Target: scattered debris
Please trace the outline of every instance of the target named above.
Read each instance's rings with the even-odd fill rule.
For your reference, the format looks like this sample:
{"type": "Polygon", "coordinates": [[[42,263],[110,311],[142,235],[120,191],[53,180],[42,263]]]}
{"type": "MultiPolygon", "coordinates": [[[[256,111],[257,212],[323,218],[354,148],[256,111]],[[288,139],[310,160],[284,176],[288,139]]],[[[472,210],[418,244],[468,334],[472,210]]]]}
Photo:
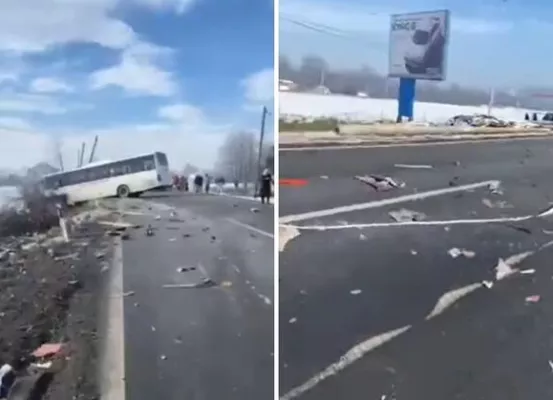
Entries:
{"type": "Polygon", "coordinates": [[[124,292],[122,296],[124,297],[128,297],[136,295],[135,294],[135,292],[133,291],[127,291],[129,292],[124,292]]]}
{"type": "Polygon", "coordinates": [[[231,281],[224,281],[220,283],[220,286],[223,287],[231,287],[233,285],[231,281]]]}
{"type": "Polygon", "coordinates": [[[392,211],[388,213],[391,218],[398,222],[408,222],[421,221],[425,219],[426,215],[422,213],[405,209],[401,209],[397,211],[392,211]]]}
{"type": "Polygon", "coordinates": [[[182,338],[179,336],[177,336],[174,340],[175,343],[178,344],[182,344],[183,342],[182,338]]]}
{"type": "Polygon", "coordinates": [[[539,302],[541,297],[538,295],[534,295],[526,297],[525,301],[528,303],[535,303],[539,302]]]}
{"type": "Polygon", "coordinates": [[[448,184],[450,187],[457,186],[459,183],[460,178],[458,176],[454,176],[454,178],[450,180],[448,184]]]}
{"type": "Polygon", "coordinates": [[[63,351],[64,345],[63,343],[45,343],[32,352],[32,356],[36,358],[43,358],[58,355],[63,351]]]}
{"type": "Polygon", "coordinates": [[[457,115],[449,119],[446,123],[449,126],[459,126],[482,127],[487,127],[502,128],[514,126],[516,124],[513,122],[505,121],[490,115],[480,114],[476,114],[470,115],[460,114],[462,115],[457,115]]]}
{"type": "Polygon", "coordinates": [[[377,191],[387,191],[393,189],[401,188],[405,187],[405,183],[396,181],[390,177],[375,175],[368,175],[364,176],[355,176],[354,179],[358,180],[370,186],[377,191]]]}
{"type": "Polygon", "coordinates": [[[188,233],[186,233],[181,236],[184,238],[190,238],[192,235],[188,233]]]}
{"type": "Polygon", "coordinates": [[[294,317],[290,319],[289,322],[291,324],[293,324],[297,322],[297,318],[294,317]]]}
{"type": "Polygon", "coordinates": [[[528,234],[532,234],[532,231],[528,228],[512,224],[506,224],[507,227],[511,228],[524,233],[528,234]]]}
{"type": "MultiPolygon", "coordinates": [[[[542,232],[547,235],[553,235],[553,231],[548,230],[544,229],[543,228],[542,232]]],[[[1,260],[1,256],[0,258],[1,260]]]]}
{"type": "Polygon", "coordinates": [[[155,220],[161,220],[161,216],[159,215],[158,214],[155,218],[155,220]]]}
{"type": "Polygon", "coordinates": [[[204,278],[203,280],[197,283],[185,284],[166,284],[161,287],[168,289],[174,288],[177,289],[198,288],[204,288],[216,286],[216,284],[209,278],[204,278]]]}
{"type": "Polygon", "coordinates": [[[167,360],[168,357],[165,355],[161,355],[160,358],[162,360],[167,360]]]}
{"type": "Polygon", "coordinates": [[[525,275],[528,275],[535,274],[535,269],[527,269],[526,270],[522,270],[518,273],[525,275]]]}
{"type": "Polygon", "coordinates": [[[413,169],[431,169],[434,167],[431,165],[425,165],[407,164],[394,164],[394,167],[398,168],[413,169]]]}
{"type": "Polygon", "coordinates": [[[252,208],[249,210],[253,213],[258,213],[260,210],[257,208],[252,208]]]}
{"type": "Polygon", "coordinates": [[[147,230],[146,228],[145,235],[148,236],[153,236],[154,234],[153,227],[152,229],[151,225],[148,225],[147,230]]]}
{"type": "Polygon", "coordinates": [[[169,241],[171,242],[175,242],[178,240],[175,238],[170,238],[169,241]]]}
{"type": "Polygon", "coordinates": [[[202,229],[203,232],[208,232],[210,229],[210,227],[205,227],[203,228],[202,229]]]}
{"type": "Polygon", "coordinates": [[[505,201],[493,201],[489,199],[485,198],[483,200],[482,198],[482,203],[489,208],[502,208],[500,209],[508,208],[512,208],[512,206],[505,201]]]}
{"type": "Polygon", "coordinates": [[[549,360],[549,365],[553,373],[553,361],[549,360]]]}
{"type": "Polygon", "coordinates": [[[329,177],[325,175],[323,175],[319,178],[327,180],[328,178],[329,180],[329,177]]]}
{"type": "Polygon", "coordinates": [[[496,267],[496,280],[501,280],[511,275],[517,271],[513,268],[502,259],[500,258],[496,267]]]}
{"type": "Polygon", "coordinates": [[[355,290],[351,290],[350,293],[350,294],[354,295],[358,295],[362,293],[362,290],[360,289],[353,289],[355,290]]]}
{"type": "Polygon", "coordinates": [[[361,233],[359,237],[359,239],[365,241],[363,240],[367,240],[367,237],[365,235],[361,233]]]}
{"type": "Polygon", "coordinates": [[[494,283],[492,281],[488,281],[486,280],[481,283],[487,288],[490,289],[493,287],[494,283]]]}
{"type": "Polygon", "coordinates": [[[177,267],[177,272],[178,272],[182,273],[191,271],[196,270],[196,267],[179,267],[178,269],[177,267]]]}
{"type": "Polygon", "coordinates": [[[492,194],[503,195],[503,192],[500,187],[500,182],[497,181],[489,184],[488,188],[492,194]]]}
{"type": "Polygon", "coordinates": [[[416,255],[419,253],[415,250],[410,250],[411,255],[416,255]]]}
{"type": "Polygon", "coordinates": [[[448,254],[453,258],[458,258],[459,256],[463,256],[467,258],[472,258],[477,254],[473,251],[468,250],[464,249],[454,248],[450,248],[452,249],[448,250],[448,254]]]}

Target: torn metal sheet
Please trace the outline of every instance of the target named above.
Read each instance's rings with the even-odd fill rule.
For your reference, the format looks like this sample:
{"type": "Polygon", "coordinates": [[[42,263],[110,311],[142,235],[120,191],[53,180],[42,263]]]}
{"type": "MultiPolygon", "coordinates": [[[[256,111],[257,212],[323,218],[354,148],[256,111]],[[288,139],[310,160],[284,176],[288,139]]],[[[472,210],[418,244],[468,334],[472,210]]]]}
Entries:
{"type": "Polygon", "coordinates": [[[397,211],[393,211],[389,212],[389,216],[397,222],[406,222],[421,221],[425,219],[426,215],[423,213],[410,210],[406,209],[401,209],[397,211]]]}
{"type": "Polygon", "coordinates": [[[451,248],[448,252],[449,255],[453,258],[458,258],[459,256],[463,256],[467,258],[472,258],[477,254],[473,251],[472,251],[464,249],[455,248],[451,248]]]}
{"type": "Polygon", "coordinates": [[[355,176],[354,178],[370,186],[374,189],[378,191],[385,191],[393,189],[406,187],[404,182],[397,181],[390,177],[375,175],[366,175],[364,176],[355,176]]]}

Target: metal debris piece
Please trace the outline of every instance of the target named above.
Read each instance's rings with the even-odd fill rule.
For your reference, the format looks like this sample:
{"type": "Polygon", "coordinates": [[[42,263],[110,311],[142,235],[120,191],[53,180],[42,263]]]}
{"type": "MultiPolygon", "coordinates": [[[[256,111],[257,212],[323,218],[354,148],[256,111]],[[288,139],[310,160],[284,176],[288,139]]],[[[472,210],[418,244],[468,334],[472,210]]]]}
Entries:
{"type": "Polygon", "coordinates": [[[167,360],[167,356],[165,355],[161,355],[160,358],[162,360],[167,360]]]}
{"type": "Polygon", "coordinates": [[[503,192],[501,188],[500,187],[500,182],[492,182],[488,187],[488,188],[492,194],[503,195],[503,192]]]}
{"type": "Polygon", "coordinates": [[[511,275],[517,270],[513,268],[502,259],[500,258],[497,265],[495,269],[496,271],[496,280],[501,280],[511,275]]]}
{"type": "Polygon", "coordinates": [[[538,295],[534,295],[526,297],[525,301],[528,303],[535,303],[539,302],[541,297],[538,295]]]}
{"type": "Polygon", "coordinates": [[[392,211],[388,213],[391,218],[398,222],[408,222],[421,221],[425,219],[426,215],[422,213],[405,209],[401,209],[397,211],[392,211]]]}
{"type": "Polygon", "coordinates": [[[290,319],[289,322],[291,324],[293,324],[297,322],[297,318],[294,317],[290,319]]]}
{"type": "Polygon", "coordinates": [[[488,281],[486,280],[481,283],[487,288],[490,289],[493,287],[494,283],[492,281],[488,281]]]}
{"type": "Polygon", "coordinates": [[[472,258],[475,256],[475,252],[470,250],[455,248],[451,248],[448,252],[449,255],[453,258],[458,258],[459,256],[463,256],[467,258],[472,258]]]}
{"type": "Polygon", "coordinates": [[[258,213],[260,210],[257,208],[250,208],[250,211],[253,213],[258,213]]]}
{"type": "Polygon", "coordinates": [[[223,287],[231,287],[233,285],[231,281],[224,281],[220,283],[220,286],[223,287]]]}
{"type": "Polygon", "coordinates": [[[148,225],[147,230],[146,228],[145,235],[148,236],[153,236],[154,234],[153,227],[152,229],[151,225],[148,225]]]}
{"type": "Polygon", "coordinates": [[[405,187],[405,183],[397,181],[389,177],[376,175],[367,175],[363,176],[355,176],[354,179],[358,180],[370,186],[377,191],[387,191],[392,189],[401,188],[405,187]]]}
{"type": "Polygon", "coordinates": [[[365,235],[361,233],[359,237],[359,239],[363,241],[366,240],[367,240],[367,236],[365,236],[365,235]]]}
{"type": "Polygon", "coordinates": [[[161,216],[159,215],[158,214],[155,218],[155,220],[161,220],[161,216]]]}
{"type": "Polygon", "coordinates": [[[133,291],[127,291],[129,292],[124,292],[122,296],[124,297],[128,297],[136,295],[135,294],[135,292],[133,291]]]}
{"type": "Polygon", "coordinates": [[[526,270],[522,270],[518,273],[525,275],[528,275],[535,274],[535,269],[527,269],[526,270]]]}
{"type": "Polygon", "coordinates": [[[362,290],[360,289],[353,289],[355,290],[351,290],[350,293],[350,294],[354,295],[358,295],[362,293],[362,290]]]}
{"type": "Polygon", "coordinates": [[[419,253],[415,250],[410,250],[411,255],[416,255],[419,253]]]}
{"type": "Polygon", "coordinates": [[[324,180],[329,179],[329,177],[325,175],[320,176],[321,179],[326,179],[324,180]]]}

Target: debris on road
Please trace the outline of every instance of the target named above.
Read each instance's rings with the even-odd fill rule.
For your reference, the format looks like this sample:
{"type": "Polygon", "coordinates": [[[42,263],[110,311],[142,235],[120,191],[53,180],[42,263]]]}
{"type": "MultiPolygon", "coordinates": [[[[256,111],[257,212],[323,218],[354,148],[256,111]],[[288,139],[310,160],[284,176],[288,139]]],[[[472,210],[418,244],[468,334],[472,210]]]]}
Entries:
{"type": "Polygon", "coordinates": [[[250,208],[250,211],[253,213],[259,213],[260,210],[257,208],[250,208]]]}
{"type": "Polygon", "coordinates": [[[223,287],[231,287],[233,285],[231,281],[224,281],[220,283],[220,286],[223,287]]]}
{"type": "Polygon", "coordinates": [[[425,219],[426,215],[420,212],[413,211],[406,209],[401,209],[397,211],[392,211],[388,213],[391,218],[398,222],[410,222],[421,221],[425,219]]]}
{"type": "Polygon", "coordinates": [[[407,164],[394,164],[394,167],[398,168],[411,169],[431,169],[434,167],[431,165],[425,165],[407,164]]]}
{"type": "Polygon", "coordinates": [[[151,225],[148,225],[147,230],[146,228],[145,235],[148,236],[153,236],[154,234],[154,233],[153,229],[151,225]]]}
{"type": "Polygon", "coordinates": [[[290,319],[289,322],[291,324],[293,324],[297,322],[297,318],[294,317],[290,319]]]}
{"type": "Polygon", "coordinates": [[[541,297],[538,295],[534,295],[526,297],[525,301],[528,303],[535,303],[539,302],[541,297]]]}
{"type": "Polygon", "coordinates": [[[350,293],[350,294],[354,295],[358,295],[362,293],[362,290],[360,289],[353,289],[355,290],[351,290],[350,293]]]}
{"type": "Polygon", "coordinates": [[[525,275],[530,275],[535,273],[536,272],[535,269],[525,269],[527,270],[522,270],[518,273],[525,275]]]}
{"type": "Polygon", "coordinates": [[[532,234],[532,231],[528,228],[512,224],[506,224],[507,227],[511,228],[524,233],[528,234],[532,234]]]}
{"type": "Polygon", "coordinates": [[[472,251],[464,249],[454,248],[450,248],[452,249],[448,250],[448,254],[453,258],[458,258],[459,256],[463,256],[467,258],[472,258],[477,254],[473,251],[472,251]]]}
{"type": "Polygon", "coordinates": [[[415,250],[410,250],[411,255],[415,256],[416,255],[419,253],[415,250]]]}
{"type": "Polygon", "coordinates": [[[323,175],[319,178],[327,180],[328,178],[329,180],[329,177],[325,175],[323,175]]]}
{"type": "Polygon", "coordinates": [[[500,182],[492,182],[488,187],[488,188],[492,194],[501,195],[503,195],[503,192],[501,188],[500,187],[500,182]]]}
{"type": "Polygon", "coordinates": [[[367,238],[364,234],[361,233],[359,237],[359,239],[363,241],[368,239],[367,238]]]}
{"type": "Polygon", "coordinates": [[[502,208],[500,209],[509,208],[513,208],[512,206],[505,201],[493,201],[489,199],[485,198],[483,200],[482,198],[482,203],[489,208],[502,208]]]}
{"type": "Polygon", "coordinates": [[[488,281],[486,280],[481,283],[487,288],[490,289],[493,287],[494,283],[492,281],[488,281]]]}
{"type": "Polygon", "coordinates": [[[135,292],[133,291],[127,291],[129,292],[125,292],[121,295],[124,297],[128,297],[136,295],[135,294],[135,292]]]}
{"type": "Polygon", "coordinates": [[[377,191],[386,191],[394,189],[401,188],[405,187],[405,183],[397,181],[389,177],[376,175],[367,175],[363,176],[355,176],[354,179],[358,180],[370,186],[377,191]]]}

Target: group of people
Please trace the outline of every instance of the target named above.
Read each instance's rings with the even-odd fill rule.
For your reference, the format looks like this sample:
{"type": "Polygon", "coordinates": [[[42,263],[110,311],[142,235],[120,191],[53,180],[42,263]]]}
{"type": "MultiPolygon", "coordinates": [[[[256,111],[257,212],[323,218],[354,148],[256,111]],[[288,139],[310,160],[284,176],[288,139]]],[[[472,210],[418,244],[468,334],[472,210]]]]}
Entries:
{"type": "MultiPolygon", "coordinates": [[[[262,204],[269,203],[272,196],[274,182],[272,174],[269,169],[265,168],[260,177],[258,194],[261,200],[262,204]]],[[[209,174],[201,175],[203,174],[196,174],[193,179],[194,193],[204,193],[209,194],[213,180],[209,174]]],[[[173,178],[173,185],[177,190],[184,191],[190,191],[188,178],[182,175],[175,175],[173,178]]],[[[237,189],[239,185],[235,180],[234,184],[237,189]]]]}

